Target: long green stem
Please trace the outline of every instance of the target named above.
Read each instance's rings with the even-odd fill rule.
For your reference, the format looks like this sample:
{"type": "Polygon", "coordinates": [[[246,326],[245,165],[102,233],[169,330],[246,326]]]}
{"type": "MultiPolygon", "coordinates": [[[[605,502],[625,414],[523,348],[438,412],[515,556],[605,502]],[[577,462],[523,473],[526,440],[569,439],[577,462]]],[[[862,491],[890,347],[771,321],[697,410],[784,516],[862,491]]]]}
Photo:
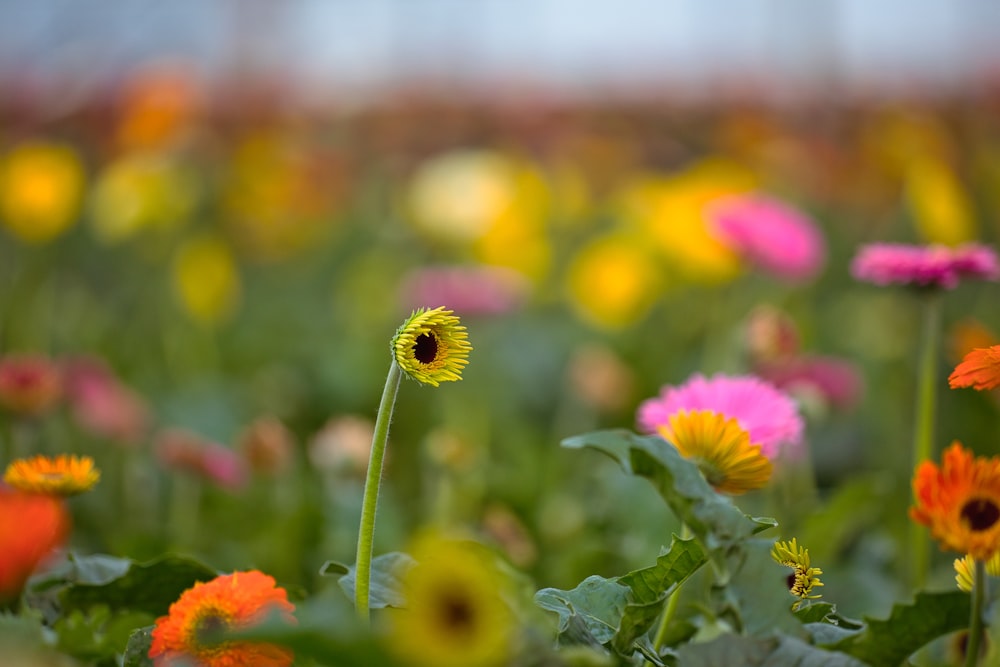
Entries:
{"type": "MultiPolygon", "coordinates": [[[[913,456],[911,470],[921,462],[932,458],[936,408],[935,403],[936,393],[938,352],[940,333],[941,305],[941,295],[936,290],[925,294],[922,340],[918,366],[917,388],[913,446],[913,456]]],[[[915,589],[924,586],[929,568],[930,552],[930,543],[924,529],[915,522],[910,522],[910,552],[912,556],[911,580],[915,589]]]]}
{"type": "Polygon", "coordinates": [[[972,606],[970,618],[969,632],[966,644],[966,658],[965,663],[966,667],[975,667],[978,661],[984,627],[983,618],[983,612],[986,582],[985,561],[980,559],[976,559],[972,598],[972,606]]]}
{"type": "Polygon", "coordinates": [[[394,405],[401,377],[401,370],[393,358],[386,381],[377,415],[364,491],[357,550],[355,580],[355,596],[356,612],[366,625],[369,621],[369,599],[375,518],[382,472],[383,462],[394,405]]]}

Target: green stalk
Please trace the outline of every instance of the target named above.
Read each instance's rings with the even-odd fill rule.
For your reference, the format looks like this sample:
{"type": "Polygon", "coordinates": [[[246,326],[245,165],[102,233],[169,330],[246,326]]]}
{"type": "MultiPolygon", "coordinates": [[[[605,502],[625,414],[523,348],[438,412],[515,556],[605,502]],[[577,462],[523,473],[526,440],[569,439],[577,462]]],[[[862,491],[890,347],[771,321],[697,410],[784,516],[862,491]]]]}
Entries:
{"type": "Polygon", "coordinates": [[[364,491],[357,550],[355,580],[355,599],[356,611],[360,619],[367,625],[370,618],[369,599],[375,518],[384,457],[393,410],[401,377],[401,370],[397,362],[393,359],[386,380],[377,415],[364,491]]]}
{"type": "Polygon", "coordinates": [[[984,627],[983,618],[983,612],[986,582],[985,561],[980,559],[976,559],[972,598],[972,606],[970,618],[969,632],[966,644],[966,658],[965,663],[966,667],[975,667],[978,661],[984,627]]]}
{"type": "MultiPolygon", "coordinates": [[[[922,340],[918,366],[917,388],[912,462],[911,471],[921,462],[932,458],[935,421],[935,410],[938,352],[940,333],[941,305],[941,294],[937,291],[932,291],[925,294],[922,340]]],[[[914,522],[910,522],[910,551],[913,557],[911,576],[914,588],[920,588],[925,584],[930,560],[930,543],[923,527],[914,522]]]]}

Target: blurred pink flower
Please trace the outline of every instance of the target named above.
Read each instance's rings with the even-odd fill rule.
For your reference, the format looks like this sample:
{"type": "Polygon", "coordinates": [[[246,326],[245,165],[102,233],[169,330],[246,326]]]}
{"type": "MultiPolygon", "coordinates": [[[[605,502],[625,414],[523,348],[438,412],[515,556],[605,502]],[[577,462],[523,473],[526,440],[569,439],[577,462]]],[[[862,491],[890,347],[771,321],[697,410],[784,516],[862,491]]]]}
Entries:
{"type": "Polygon", "coordinates": [[[482,266],[423,267],[411,273],[403,281],[402,305],[407,310],[423,307],[445,306],[466,316],[471,315],[492,315],[510,312],[519,306],[527,297],[529,285],[526,279],[516,271],[500,267],[482,266]]]}
{"type": "Polygon", "coordinates": [[[763,270],[783,279],[796,282],[811,280],[821,269],[825,260],[825,242],[816,224],[802,212],[774,198],[758,194],[722,197],[709,204],[707,214],[721,240],[763,270]]]}
{"type": "Polygon", "coordinates": [[[863,246],[852,261],[851,273],[854,278],[880,285],[898,284],[953,289],[964,278],[996,281],[1000,276],[1000,263],[994,250],[982,244],[970,243],[954,248],[942,245],[917,245],[876,243],[863,246]]]}
{"type": "Polygon", "coordinates": [[[161,464],[168,468],[196,475],[228,490],[238,490],[246,484],[248,477],[247,466],[243,459],[232,449],[211,441],[196,433],[181,428],[171,428],[163,431],[156,437],[154,444],[155,453],[161,464]]]}
{"type": "Polygon", "coordinates": [[[855,406],[863,393],[864,385],[859,369],[849,361],[832,357],[804,355],[793,359],[762,363],[754,368],[756,374],[776,387],[793,395],[803,391],[820,398],[827,405],[836,409],[845,410],[855,406]]]}
{"type": "Polygon", "coordinates": [[[63,393],[63,385],[61,375],[55,363],[45,356],[34,354],[13,354],[0,359],[0,406],[15,414],[32,417],[41,415],[55,407],[63,393]]]}
{"type": "Polygon", "coordinates": [[[135,444],[145,436],[149,425],[149,410],[141,396],[121,382],[101,360],[82,357],[68,360],[62,365],[67,395],[73,416],[82,428],[96,436],[127,444],[135,444]]]}
{"type": "Polygon", "coordinates": [[[670,416],[681,410],[711,410],[736,419],[742,428],[749,432],[751,443],[760,445],[762,453],[769,458],[774,458],[787,449],[796,450],[802,445],[804,424],[795,402],[787,395],[769,383],[753,376],[729,376],[718,374],[708,379],[698,373],[680,386],[665,386],[658,397],[646,400],[639,405],[637,419],[640,430],[654,434],[659,426],[668,424],[670,416]]]}

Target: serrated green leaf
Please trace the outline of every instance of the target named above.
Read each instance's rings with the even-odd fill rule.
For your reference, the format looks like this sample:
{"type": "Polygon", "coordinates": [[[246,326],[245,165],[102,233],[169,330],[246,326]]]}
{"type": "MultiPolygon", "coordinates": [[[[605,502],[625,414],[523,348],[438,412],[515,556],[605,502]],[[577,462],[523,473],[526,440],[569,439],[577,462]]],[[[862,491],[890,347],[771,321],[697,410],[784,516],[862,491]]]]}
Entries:
{"type": "Polygon", "coordinates": [[[696,465],[682,457],[673,446],[658,436],[642,436],[621,429],[594,432],[564,439],[561,446],[569,448],[591,448],[611,457],[628,473],[643,477],[651,482],[673,511],[709,551],[709,555],[720,572],[725,571],[725,555],[727,551],[755,533],[762,525],[769,527],[766,520],[754,520],[743,514],[728,498],[714,491],[706,481],[696,465]]]}
{"type": "MultiPolygon", "coordinates": [[[[402,583],[401,578],[406,571],[415,564],[414,559],[406,553],[398,552],[392,552],[376,556],[372,561],[369,597],[371,610],[388,607],[401,608],[405,607],[405,599],[402,593],[402,583]]],[[[350,566],[340,579],[338,583],[349,599],[354,600],[355,575],[356,571],[355,566],[350,566]]],[[[330,566],[335,568],[343,565],[329,560],[325,567],[330,566]]]]}
{"type": "Polygon", "coordinates": [[[319,571],[320,576],[337,577],[341,577],[347,574],[351,571],[351,567],[338,561],[329,560],[324,562],[319,571]]]}
{"type": "Polygon", "coordinates": [[[669,550],[657,558],[655,565],[628,573],[619,578],[618,582],[628,587],[630,591],[617,631],[612,641],[612,649],[624,656],[630,656],[636,648],[636,642],[650,630],[660,615],[667,599],[682,583],[708,561],[703,550],[694,538],[685,540],[674,536],[669,550]]]}
{"type": "Polygon", "coordinates": [[[153,662],[148,656],[152,640],[152,635],[153,625],[136,629],[129,637],[123,659],[123,667],[153,667],[153,662]]]}
{"type": "Polygon", "coordinates": [[[882,620],[865,619],[866,628],[828,647],[856,657],[873,667],[897,667],[909,656],[931,641],[941,636],[967,627],[971,611],[970,595],[960,591],[933,593],[922,592],[917,594],[913,603],[908,605],[894,604],[888,619],[882,620]]]}
{"type": "Polygon", "coordinates": [[[847,655],[814,647],[798,639],[780,634],[772,637],[750,637],[727,634],[708,642],[687,644],[679,649],[678,667],[774,667],[783,666],[806,667],[865,667],[863,663],[847,655]]]}

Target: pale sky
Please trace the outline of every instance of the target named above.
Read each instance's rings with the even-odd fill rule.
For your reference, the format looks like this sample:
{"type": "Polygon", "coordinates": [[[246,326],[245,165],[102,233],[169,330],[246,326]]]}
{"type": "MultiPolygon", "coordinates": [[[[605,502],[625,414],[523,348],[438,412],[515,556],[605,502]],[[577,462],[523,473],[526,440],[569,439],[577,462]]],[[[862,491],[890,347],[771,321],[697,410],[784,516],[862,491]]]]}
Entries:
{"type": "Polygon", "coordinates": [[[884,87],[919,82],[955,87],[983,72],[1000,70],[1000,2],[989,0],[488,0],[0,0],[0,76],[72,72],[85,79],[113,76],[133,64],[155,56],[180,55],[199,61],[208,72],[223,72],[235,64],[286,74],[318,86],[343,84],[373,88],[423,72],[486,85],[493,79],[521,79],[579,90],[633,81],[662,80],[695,90],[723,77],[775,77],[788,82],[869,82],[884,87]]]}

